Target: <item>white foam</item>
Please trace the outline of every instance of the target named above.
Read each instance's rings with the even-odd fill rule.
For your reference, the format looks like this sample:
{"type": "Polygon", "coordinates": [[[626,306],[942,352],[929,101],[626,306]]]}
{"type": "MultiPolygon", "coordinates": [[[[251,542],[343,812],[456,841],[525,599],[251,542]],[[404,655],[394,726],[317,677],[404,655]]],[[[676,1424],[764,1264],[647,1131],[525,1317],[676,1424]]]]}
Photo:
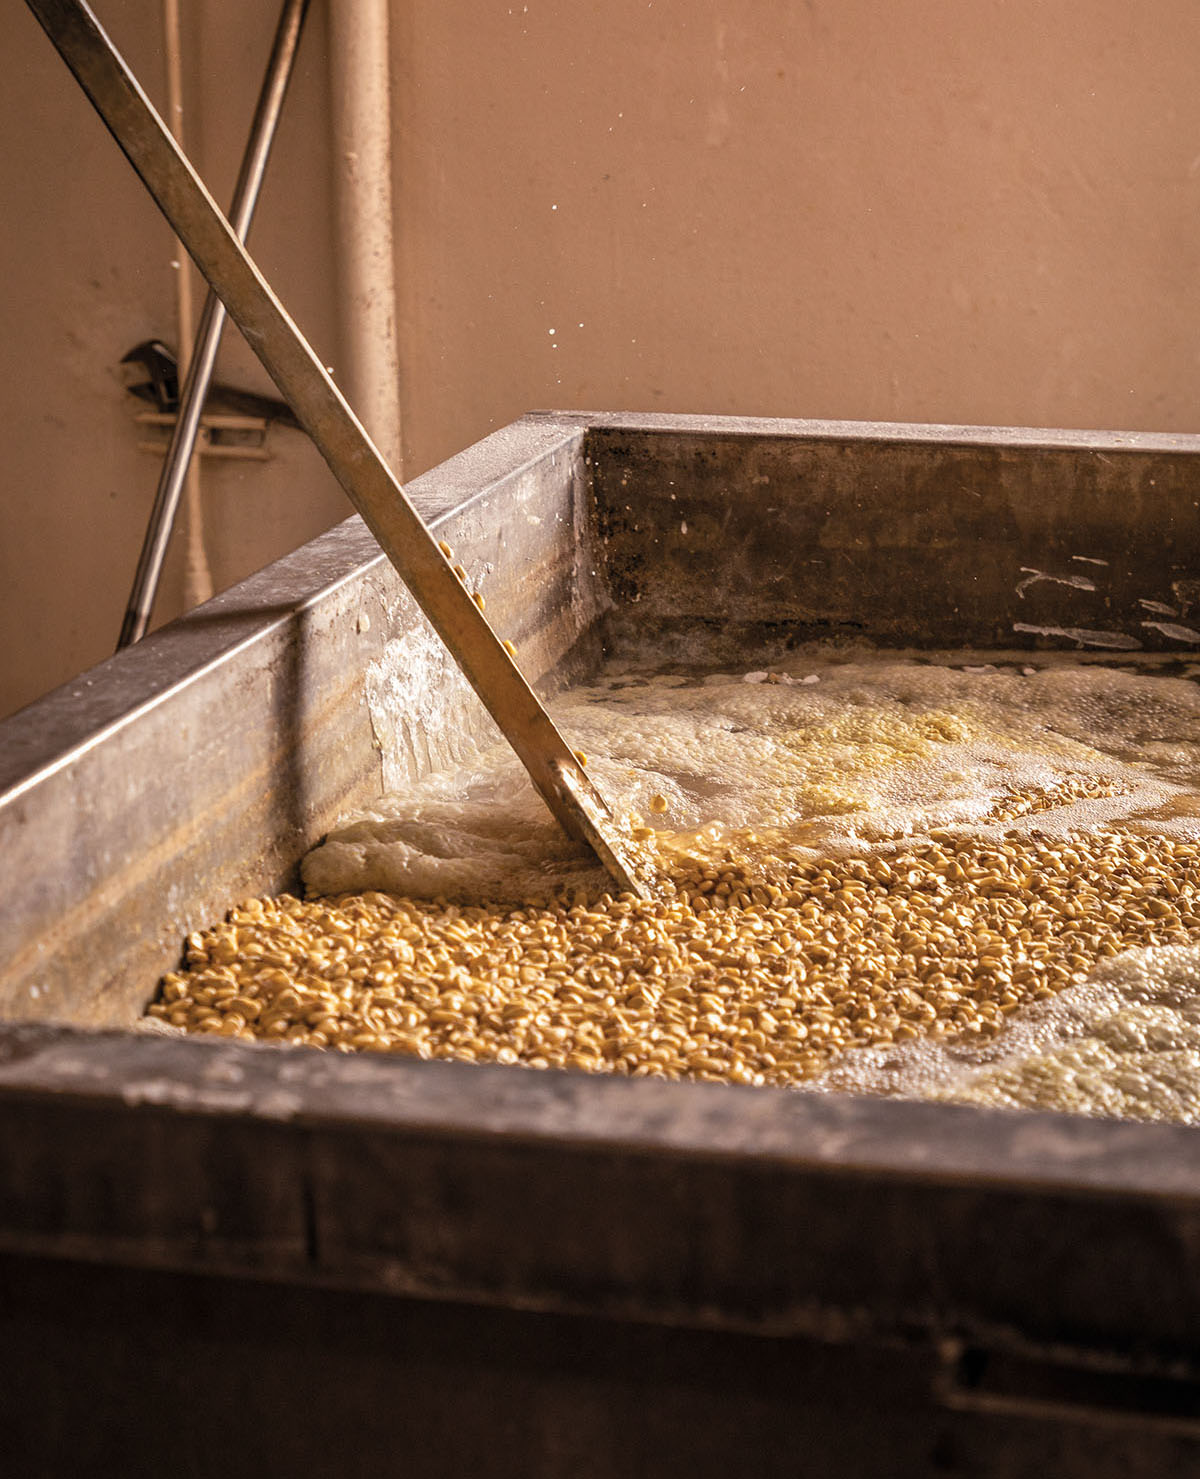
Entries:
{"type": "MultiPolygon", "coordinates": [[[[784,670],[693,675],[613,674],[562,696],[550,706],[568,741],[589,754],[589,772],[617,810],[637,810],[649,824],[670,830],[775,825],[789,828],[816,849],[859,850],[945,826],[979,833],[1051,833],[1112,826],[1191,839],[1200,836],[1200,691],[1191,681],[1101,664],[1039,657],[1037,667],[1000,661],[995,654],[942,660],[888,655],[814,659],[811,652],[784,670]],[[1043,795],[1046,806],[1027,815],[1011,815],[1015,794],[1043,795]],[[1112,794],[1054,804],[1084,783],[1112,794]],[[666,814],[651,814],[650,798],[666,797],[666,814]]],[[[1090,1112],[1193,1120],[1200,1111],[1200,948],[1129,952],[1053,1002],[1015,1013],[1004,1033],[983,1047],[925,1041],[849,1054],[812,1086],[1007,1105],[1054,1105],[1090,1112]]],[[[453,774],[432,775],[339,827],[304,861],[304,879],[311,894],[381,889],[426,898],[516,900],[546,893],[560,880],[595,885],[602,879],[592,860],[562,837],[506,745],[498,744],[453,774]]]]}
{"type": "Polygon", "coordinates": [[[924,1038],[893,1047],[854,1050],[819,1077],[802,1086],[808,1090],[869,1093],[1007,1108],[1029,1108],[1194,1123],[1200,1120],[1200,946],[1131,950],[1097,967],[1087,981],[1012,1016],[1004,1032],[984,1044],[963,1038],[949,1043],[924,1038]]]}

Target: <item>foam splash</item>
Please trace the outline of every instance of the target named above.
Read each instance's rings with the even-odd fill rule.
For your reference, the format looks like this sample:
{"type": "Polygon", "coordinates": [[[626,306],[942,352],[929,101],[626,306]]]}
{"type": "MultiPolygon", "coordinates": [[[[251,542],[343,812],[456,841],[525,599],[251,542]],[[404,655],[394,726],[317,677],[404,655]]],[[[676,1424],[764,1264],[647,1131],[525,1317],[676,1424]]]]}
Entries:
{"type": "Polygon", "coordinates": [[[852,1092],[996,1107],[1051,1110],[1187,1123],[1200,1122],[1200,946],[1173,946],[1128,951],[1096,968],[1087,981],[1013,1015],[1004,1031],[989,1042],[916,1040],[895,1047],[853,1050],[827,1071],[798,1087],[815,1092],[852,1092]]]}

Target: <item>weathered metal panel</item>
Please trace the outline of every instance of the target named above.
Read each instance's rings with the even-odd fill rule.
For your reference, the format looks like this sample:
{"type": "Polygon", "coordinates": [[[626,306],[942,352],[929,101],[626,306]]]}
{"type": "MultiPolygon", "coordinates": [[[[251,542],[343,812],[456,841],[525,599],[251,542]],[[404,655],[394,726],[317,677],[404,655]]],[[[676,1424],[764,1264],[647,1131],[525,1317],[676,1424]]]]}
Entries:
{"type": "Polygon", "coordinates": [[[910,646],[1086,647],[1091,650],[1200,651],[1200,439],[999,431],[987,429],[807,426],[801,434],[766,423],[720,427],[603,418],[587,434],[599,530],[613,602],[608,639],[719,661],[830,639],[910,646]]]}
{"type": "Polygon", "coordinates": [[[8,1060],[0,1063],[0,1251],[89,1258],[230,1275],[261,1275],[383,1292],[771,1334],[850,1339],[866,1334],[1123,1352],[1167,1369],[1172,1361],[1200,1362],[1200,1197],[1192,1129],[936,1105],[519,1070],[122,1034],[81,1035],[40,1023],[6,1029],[8,1060]]]}
{"type": "MultiPolygon", "coordinates": [[[[0,725],[0,1016],[111,1025],[131,1022],[179,954],[184,933],[218,918],[242,896],[295,885],[299,858],[345,810],[439,762],[492,729],[489,721],[360,521],[352,519],[191,614],[109,660],[0,725]],[[412,705],[417,674],[424,701],[412,705]]],[[[584,517],[577,434],[570,428],[531,423],[496,435],[413,484],[414,501],[486,591],[495,627],[518,642],[527,674],[554,682],[567,655],[581,650],[596,606],[595,581],[582,569],[575,527],[584,517]]]]}

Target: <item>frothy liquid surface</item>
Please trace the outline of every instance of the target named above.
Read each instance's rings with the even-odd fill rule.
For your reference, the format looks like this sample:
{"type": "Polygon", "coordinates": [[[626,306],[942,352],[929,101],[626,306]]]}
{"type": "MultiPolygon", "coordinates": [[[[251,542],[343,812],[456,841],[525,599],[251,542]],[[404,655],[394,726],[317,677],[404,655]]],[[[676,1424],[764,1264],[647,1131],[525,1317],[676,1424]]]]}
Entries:
{"type": "MultiPolygon", "coordinates": [[[[613,673],[552,703],[554,717],[615,809],[635,811],[676,847],[702,852],[716,835],[757,828],[813,861],[884,858],[931,841],[945,850],[1003,848],[1066,856],[1065,893],[1071,893],[1071,838],[1115,834],[1137,867],[1139,837],[1150,860],[1167,858],[1143,892],[1184,924],[1149,937],[1179,941],[1191,934],[1192,883],[1172,883],[1172,847],[1187,849],[1200,837],[1200,690],[1190,677],[1041,656],[1003,661],[862,656],[852,661],[808,658],[780,671],[698,675],[613,673]]],[[[1200,1116],[1200,946],[1175,942],[1163,948],[1122,950],[1039,1002],[1009,1011],[994,1037],[916,1036],[883,1046],[852,1048],[803,1086],[1187,1121],[1200,1116]]],[[[304,863],[309,894],[337,895],[376,889],[416,899],[511,902],[550,897],[556,885],[596,893],[604,876],[560,834],[502,743],[466,771],[437,776],[338,828],[304,863]]],[[[943,942],[956,926],[952,871],[944,878],[943,942]]],[[[1094,909],[1112,906],[1101,888],[1094,909]]]]}

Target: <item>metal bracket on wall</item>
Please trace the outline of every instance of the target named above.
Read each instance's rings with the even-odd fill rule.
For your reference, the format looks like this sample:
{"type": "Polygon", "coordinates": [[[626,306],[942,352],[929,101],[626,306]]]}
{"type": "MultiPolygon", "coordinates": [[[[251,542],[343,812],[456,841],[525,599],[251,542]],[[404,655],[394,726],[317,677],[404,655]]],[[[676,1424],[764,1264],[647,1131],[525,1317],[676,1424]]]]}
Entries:
{"type": "MultiPolygon", "coordinates": [[[[272,455],[266,445],[266,435],[270,422],[262,418],[215,414],[200,416],[193,452],[202,456],[241,460],[270,461],[272,455]]],[[[139,425],[158,430],[164,434],[137,442],[138,450],[164,456],[169,453],[178,416],[167,413],[146,411],[137,413],[135,419],[139,425]]]]}

